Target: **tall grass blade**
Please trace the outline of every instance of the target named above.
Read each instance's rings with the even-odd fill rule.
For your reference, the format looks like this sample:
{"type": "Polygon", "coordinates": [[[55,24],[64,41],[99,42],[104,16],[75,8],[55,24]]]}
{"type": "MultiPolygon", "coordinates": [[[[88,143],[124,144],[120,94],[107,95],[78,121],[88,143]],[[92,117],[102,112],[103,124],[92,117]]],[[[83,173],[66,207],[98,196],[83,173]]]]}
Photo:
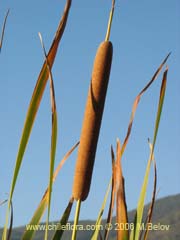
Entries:
{"type": "Polygon", "coordinates": [[[141,97],[145,92],[151,85],[156,79],[161,71],[161,70],[165,64],[171,53],[169,53],[160,65],[154,74],[152,78],[148,83],[137,96],[134,101],[131,114],[127,132],[125,139],[122,146],[122,154],[123,154],[129,139],[129,135],[130,136],[133,123],[135,115],[137,108],[139,102],[141,97]]]}
{"type": "Polygon", "coordinates": [[[127,208],[126,203],[125,192],[124,179],[122,171],[121,158],[121,151],[120,142],[121,141],[117,140],[116,167],[116,175],[115,173],[116,179],[115,183],[116,185],[116,192],[117,190],[116,197],[116,223],[120,226],[123,224],[124,228],[122,230],[119,228],[117,231],[117,240],[128,240],[129,238],[129,232],[126,228],[125,226],[127,226],[128,222],[127,208]]]}
{"type": "Polygon", "coordinates": [[[99,212],[98,217],[96,221],[95,226],[96,226],[94,231],[91,237],[91,240],[97,240],[101,229],[100,228],[102,219],[102,215],[103,215],[107,200],[107,199],[109,195],[110,190],[112,183],[112,177],[109,182],[107,190],[102,204],[101,208],[99,212]]]}
{"type": "MultiPolygon", "coordinates": [[[[154,156],[154,155],[153,153],[153,157],[152,157],[154,165],[154,184],[152,198],[148,213],[146,223],[146,227],[151,221],[153,212],[155,201],[156,196],[157,180],[157,173],[156,162],[154,156]]],[[[147,240],[148,235],[149,231],[147,227],[146,228],[144,236],[144,240],[147,240]]],[[[152,145],[149,140],[149,143],[150,151],[152,151],[152,145]]]]}
{"type": "MultiPolygon", "coordinates": [[[[10,207],[11,205],[11,211],[10,224],[8,232],[7,240],[10,240],[11,238],[13,223],[13,206],[12,201],[10,207]]],[[[0,202],[0,206],[4,205],[7,201],[8,203],[8,199],[5,199],[7,200],[2,200],[4,201],[0,202]]]]}
{"type": "MultiPolygon", "coordinates": [[[[39,224],[42,217],[45,211],[48,204],[49,187],[48,187],[45,192],[34,214],[31,220],[28,225],[30,226],[39,224]]],[[[53,177],[53,182],[55,182],[57,176],[62,167],[68,158],[75,149],[79,144],[79,142],[78,142],[68,151],[59,164],[54,172],[53,177]]],[[[25,230],[24,234],[23,235],[22,240],[28,240],[32,239],[34,235],[36,230],[32,229],[34,230],[25,230]]]]}
{"type": "Polygon", "coordinates": [[[13,227],[13,205],[11,200],[11,211],[10,224],[8,232],[7,240],[11,240],[12,231],[13,227]]]}
{"type": "Polygon", "coordinates": [[[4,36],[6,24],[9,13],[10,9],[9,11],[9,8],[5,16],[2,28],[2,30],[0,38],[0,54],[1,52],[1,51],[3,43],[4,36]]]}
{"type": "MultiPolygon", "coordinates": [[[[111,194],[109,208],[107,220],[106,222],[106,226],[110,226],[111,225],[113,212],[114,207],[115,195],[116,191],[115,186],[115,158],[113,148],[111,145],[111,151],[112,167],[112,181],[111,194]]],[[[107,240],[108,239],[108,235],[109,235],[110,228],[106,228],[104,234],[104,240],[107,240]]]]}
{"type": "MultiPolygon", "coordinates": [[[[13,194],[22,161],[25,151],[35,119],[44,91],[49,75],[49,70],[48,72],[46,61],[45,61],[42,68],[35,87],[29,106],[25,121],[23,130],[21,138],[18,152],[12,181],[11,186],[7,212],[6,217],[6,221],[3,234],[3,240],[6,240],[6,236],[8,220],[9,211],[10,207],[10,203],[12,199],[13,194]]],[[[67,2],[64,13],[60,22],[54,39],[50,49],[47,56],[48,61],[50,68],[52,68],[55,58],[59,43],[64,31],[66,24],[70,7],[71,5],[71,0],[67,0],[67,2]]]]}
{"type": "Polygon", "coordinates": [[[152,148],[150,152],[150,155],[147,166],[143,183],[140,195],[136,212],[135,221],[135,225],[134,229],[131,233],[130,238],[130,240],[138,240],[139,238],[140,231],[140,227],[142,220],[145,199],[148,181],[151,164],[153,157],[154,150],[157,136],[158,131],[159,127],[160,119],[161,116],[164,99],[166,87],[167,75],[168,70],[167,67],[163,75],[163,78],[161,86],[159,101],[155,124],[153,140],[152,148]]]}
{"type": "Polygon", "coordinates": [[[39,35],[45,58],[47,66],[49,72],[50,90],[51,102],[52,120],[51,139],[51,144],[50,163],[50,168],[49,181],[49,185],[48,204],[48,212],[46,226],[45,239],[49,238],[48,237],[48,228],[50,213],[51,197],[53,181],[53,177],[55,158],[56,151],[57,137],[57,126],[58,128],[57,122],[57,118],[56,103],[55,96],[54,83],[52,74],[49,63],[47,57],[46,51],[44,45],[41,34],[39,32],[39,35]]]}
{"type": "MultiPolygon", "coordinates": [[[[48,225],[50,214],[51,197],[53,181],[53,175],[55,159],[56,148],[57,136],[57,115],[56,111],[55,111],[52,116],[52,129],[51,144],[51,148],[50,165],[50,171],[49,182],[49,186],[48,203],[48,208],[47,225],[48,225]]],[[[47,232],[48,228],[46,228],[46,235],[45,239],[47,239],[47,232]]]]}
{"type": "Polygon", "coordinates": [[[168,67],[166,67],[166,69],[163,75],[163,79],[162,81],[160,93],[159,102],[158,108],[156,121],[155,126],[154,136],[153,140],[152,149],[152,153],[153,155],[156,140],[159,126],[162,110],[164,102],[164,100],[166,89],[167,79],[168,67]]]}
{"type": "Polygon", "coordinates": [[[71,198],[68,204],[68,205],[65,210],[61,219],[58,224],[57,229],[52,239],[53,240],[60,240],[64,232],[64,228],[61,226],[65,226],[66,225],[69,218],[72,207],[74,200],[75,199],[71,198]]]}

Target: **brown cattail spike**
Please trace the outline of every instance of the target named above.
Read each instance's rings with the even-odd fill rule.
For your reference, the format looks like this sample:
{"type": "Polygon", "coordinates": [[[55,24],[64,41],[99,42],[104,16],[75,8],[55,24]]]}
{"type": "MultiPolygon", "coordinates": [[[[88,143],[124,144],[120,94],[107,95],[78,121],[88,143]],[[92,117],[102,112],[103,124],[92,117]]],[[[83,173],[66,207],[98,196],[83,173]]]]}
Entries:
{"type": "Polygon", "coordinates": [[[78,153],[75,172],[73,190],[73,197],[77,200],[83,201],[87,198],[89,191],[90,187],[93,168],[95,158],[96,150],[99,134],[106,95],[108,84],[111,66],[113,49],[111,41],[106,41],[101,43],[99,47],[95,58],[91,82],[89,89],[82,128],[78,153]]]}

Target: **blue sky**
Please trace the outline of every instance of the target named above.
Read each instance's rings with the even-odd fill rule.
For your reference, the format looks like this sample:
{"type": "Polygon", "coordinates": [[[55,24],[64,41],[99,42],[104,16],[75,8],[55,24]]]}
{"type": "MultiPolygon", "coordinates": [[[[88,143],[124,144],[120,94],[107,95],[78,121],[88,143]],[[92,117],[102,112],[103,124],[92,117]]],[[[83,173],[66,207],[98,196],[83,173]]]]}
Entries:
{"type": "MultiPolygon", "coordinates": [[[[150,79],[161,62],[168,52],[172,51],[172,55],[168,61],[169,70],[166,97],[155,150],[158,172],[158,197],[179,193],[180,191],[178,184],[180,180],[179,173],[180,165],[179,161],[180,111],[178,106],[180,85],[179,81],[180,73],[179,63],[180,59],[180,14],[178,10],[180,6],[179,0],[170,1],[166,0],[153,1],[117,1],[112,28],[111,36],[114,52],[111,74],[99,141],[90,193],[88,199],[82,204],[81,219],[96,219],[111,175],[110,145],[115,146],[117,136],[123,142],[126,132],[134,98],[150,79]]],[[[44,59],[38,33],[41,32],[47,51],[49,48],[64,7],[65,1],[16,1],[9,0],[0,2],[0,23],[2,24],[5,13],[9,7],[10,12],[7,24],[2,52],[0,56],[0,70],[1,82],[0,107],[1,111],[0,124],[0,200],[4,199],[9,191],[20,138],[27,110],[36,81],[44,59]]],[[[58,136],[56,166],[64,155],[79,138],[86,99],[94,57],[99,43],[104,40],[111,1],[80,1],[73,1],[67,25],[57,56],[53,69],[58,115],[58,136]]],[[[24,158],[13,197],[14,209],[14,225],[16,226],[28,223],[41,198],[48,183],[51,121],[49,89],[47,85],[24,158]]],[[[149,153],[147,141],[148,136],[152,139],[162,74],[142,98],[137,111],[130,140],[123,158],[123,167],[126,186],[127,204],[129,210],[136,207],[139,194],[149,153]]],[[[73,176],[77,150],[75,151],[61,171],[54,186],[52,202],[51,220],[59,219],[71,195],[73,176]]],[[[0,225],[4,225],[5,213],[5,207],[0,207],[0,225]]],[[[147,202],[151,196],[153,180],[151,175],[147,198],[147,202]]],[[[70,219],[73,218],[74,208],[70,219]]]]}

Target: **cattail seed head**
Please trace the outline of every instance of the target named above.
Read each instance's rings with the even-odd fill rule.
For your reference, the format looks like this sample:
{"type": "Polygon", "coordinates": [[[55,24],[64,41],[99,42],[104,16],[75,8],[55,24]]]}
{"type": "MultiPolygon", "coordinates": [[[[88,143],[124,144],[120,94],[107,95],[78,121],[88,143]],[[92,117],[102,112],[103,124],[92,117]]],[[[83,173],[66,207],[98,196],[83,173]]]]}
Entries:
{"type": "Polygon", "coordinates": [[[78,153],[75,171],[73,189],[73,195],[74,199],[84,201],[87,197],[89,192],[91,181],[94,163],[97,145],[101,123],[103,112],[106,95],[108,84],[111,66],[113,50],[112,43],[109,41],[105,41],[100,44],[95,59],[93,68],[91,81],[88,94],[83,123],[81,133],[80,140],[80,144],[78,149],[78,153]]]}

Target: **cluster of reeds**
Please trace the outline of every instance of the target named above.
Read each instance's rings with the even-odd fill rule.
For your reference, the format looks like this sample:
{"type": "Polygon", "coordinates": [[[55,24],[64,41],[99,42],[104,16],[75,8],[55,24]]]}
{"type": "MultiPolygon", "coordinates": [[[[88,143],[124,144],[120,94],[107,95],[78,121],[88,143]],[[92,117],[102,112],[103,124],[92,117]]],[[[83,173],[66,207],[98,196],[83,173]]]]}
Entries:
{"type": "MultiPolygon", "coordinates": [[[[45,211],[48,207],[47,226],[49,222],[51,201],[51,195],[53,184],[59,172],[66,160],[75,148],[78,147],[78,152],[73,184],[72,195],[59,223],[61,226],[67,223],[73,203],[76,199],[77,203],[76,212],[74,220],[74,226],[78,224],[81,202],[87,199],[90,188],[92,175],[98,140],[101,124],[110,74],[113,55],[113,45],[109,39],[115,4],[113,0],[105,39],[100,45],[97,51],[94,64],[88,94],[82,127],[80,141],[70,149],[59,164],[56,170],[54,170],[54,164],[55,160],[58,122],[56,107],[55,92],[51,70],[54,62],[59,43],[62,37],[66,25],[71,4],[71,0],[67,0],[63,15],[48,53],[46,53],[41,34],[39,34],[44,54],[45,59],[32,95],[26,117],[17,155],[12,182],[9,195],[5,226],[2,238],[3,240],[10,239],[11,235],[13,218],[13,208],[12,210],[13,195],[26,148],[47,82],[50,81],[50,87],[52,118],[52,127],[50,157],[49,178],[49,184],[29,224],[36,225],[40,222],[45,211]],[[9,231],[8,228],[10,209],[11,211],[11,217],[9,231]]],[[[121,224],[124,226],[131,226],[127,224],[133,224],[134,228],[130,231],[127,227],[117,229],[117,240],[130,240],[147,239],[148,235],[148,229],[143,232],[139,227],[142,221],[144,205],[150,169],[153,161],[154,163],[154,188],[152,196],[152,200],[146,220],[146,225],[151,221],[153,208],[156,194],[156,180],[157,174],[154,156],[154,151],[162,109],[165,94],[168,68],[166,68],[163,75],[160,93],[153,139],[151,144],[149,139],[150,154],[135,216],[134,223],[129,223],[128,219],[123,172],[121,161],[131,133],[133,122],[138,104],[142,96],[155,80],[164,66],[169,56],[169,53],[146,86],[140,92],[135,99],[132,110],[126,136],[121,146],[120,139],[117,139],[116,154],[111,146],[112,166],[112,176],[101,208],[96,223],[97,226],[101,225],[102,216],[106,205],[107,199],[111,188],[111,193],[107,223],[109,227],[105,231],[101,232],[99,228],[96,228],[92,234],[91,239],[108,239],[112,224],[112,219],[114,208],[116,208],[116,224],[121,224]]],[[[32,239],[35,233],[35,229],[25,231],[22,237],[23,240],[27,240],[32,239]]],[[[63,233],[63,229],[56,231],[52,239],[61,239],[63,233]]],[[[6,22],[9,11],[8,11],[4,21],[0,45],[1,50],[6,22]]],[[[72,234],[72,240],[76,239],[77,232],[75,226],[72,234]]],[[[44,239],[48,239],[48,228],[46,228],[44,239]]]]}

